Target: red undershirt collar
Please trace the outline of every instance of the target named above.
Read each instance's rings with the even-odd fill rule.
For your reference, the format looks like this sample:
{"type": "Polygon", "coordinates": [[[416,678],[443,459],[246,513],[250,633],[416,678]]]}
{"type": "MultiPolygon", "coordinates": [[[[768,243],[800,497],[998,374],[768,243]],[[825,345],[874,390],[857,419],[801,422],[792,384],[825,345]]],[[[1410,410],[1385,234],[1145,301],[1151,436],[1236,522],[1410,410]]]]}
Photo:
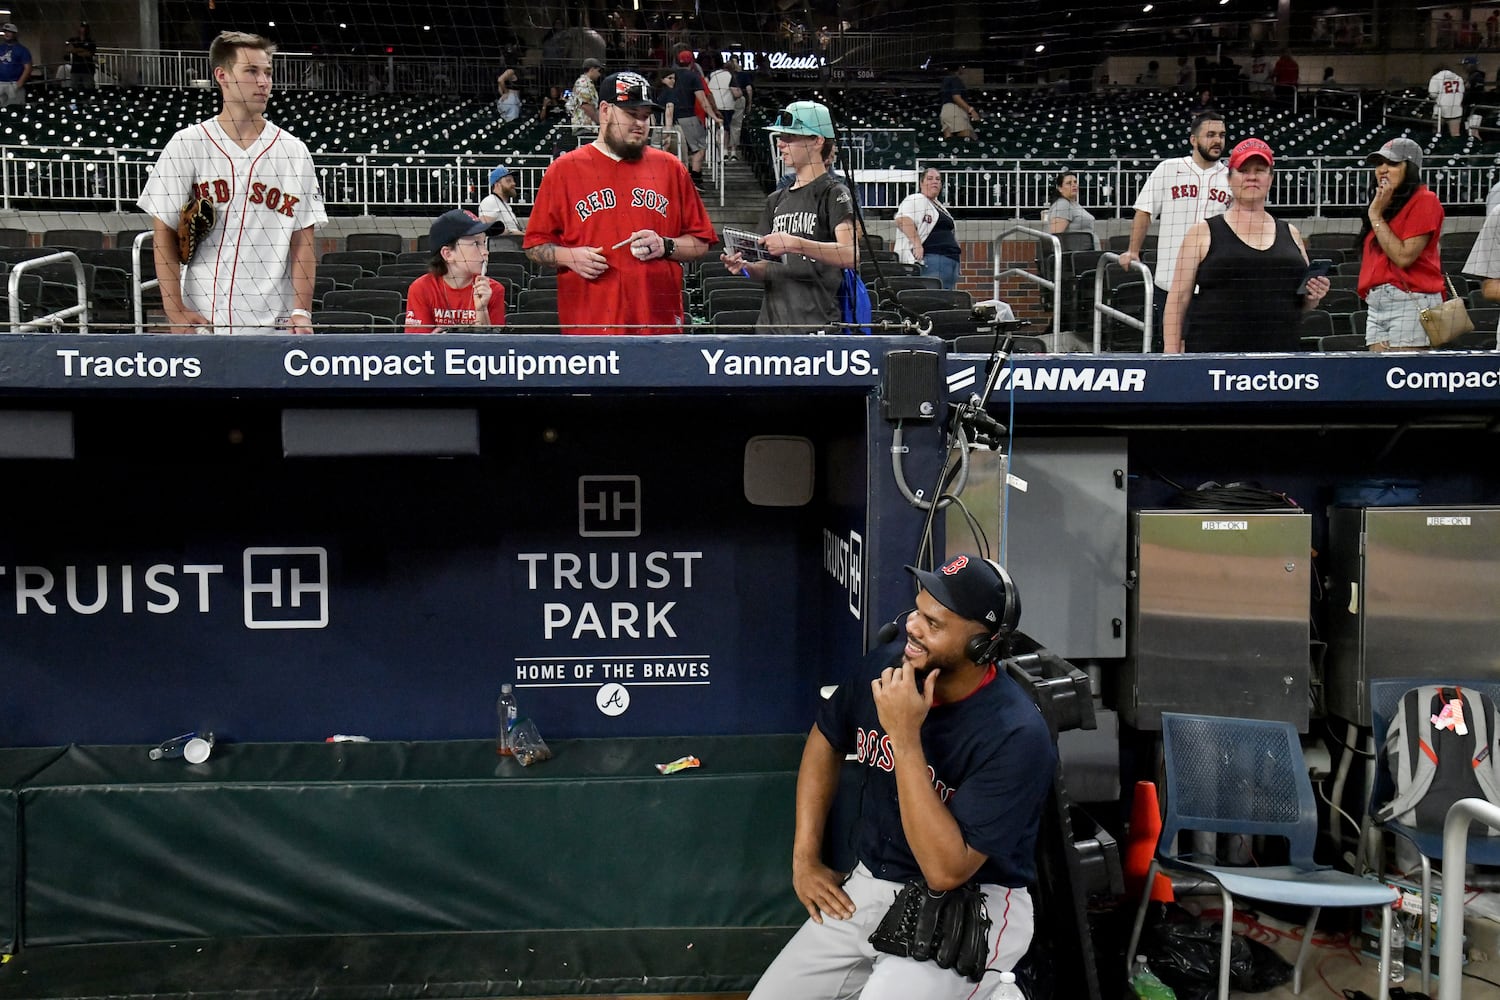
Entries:
{"type": "Polygon", "coordinates": [[[947,702],[934,698],[933,707],[949,704],[955,704],[972,696],[992,682],[997,677],[997,669],[995,664],[991,663],[980,681],[973,690],[963,697],[952,702],[947,702]]]}

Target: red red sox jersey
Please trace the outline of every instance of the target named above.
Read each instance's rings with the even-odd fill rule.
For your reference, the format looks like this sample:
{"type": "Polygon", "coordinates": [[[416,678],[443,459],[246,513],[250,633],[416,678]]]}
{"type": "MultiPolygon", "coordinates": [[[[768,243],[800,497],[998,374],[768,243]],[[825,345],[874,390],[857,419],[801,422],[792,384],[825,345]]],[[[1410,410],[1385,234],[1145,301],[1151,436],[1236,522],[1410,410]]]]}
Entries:
{"type": "Polygon", "coordinates": [[[681,265],[667,259],[637,260],[628,245],[613,249],[633,232],[648,229],[673,239],[686,234],[712,243],[716,239],[712,223],[691,178],[677,157],[649,147],[640,161],[617,161],[593,144],[564,154],[547,169],[537,194],[523,244],[527,248],[547,244],[598,247],[610,266],[600,277],[589,281],[567,268],[559,268],[558,313],[564,333],[586,335],[679,333],[683,322],[683,279],[681,265]]]}
{"type": "Polygon", "coordinates": [[[268,121],[257,141],[245,150],[229,137],[215,118],[179,130],[164,148],[137,203],[142,210],[176,229],[180,210],[193,192],[212,201],[217,212],[213,228],[182,275],[183,304],[211,319],[217,333],[282,333],[294,303],[290,249],[293,232],[328,221],[310,155],[303,143],[268,121]]]}
{"type": "Polygon", "coordinates": [[[1151,174],[1134,205],[1135,210],[1150,213],[1160,224],[1153,280],[1158,288],[1170,291],[1178,253],[1187,233],[1196,223],[1223,213],[1230,203],[1227,160],[1220,159],[1207,169],[1200,168],[1190,155],[1162,161],[1151,174]]]}
{"type": "MultiPolygon", "coordinates": [[[[442,278],[430,273],[415,279],[408,289],[405,332],[413,334],[429,334],[440,328],[474,325],[476,316],[473,287],[469,285],[455,288],[442,278]]],[[[487,277],[491,293],[484,325],[499,327],[505,324],[505,288],[497,281],[487,277]]]]}

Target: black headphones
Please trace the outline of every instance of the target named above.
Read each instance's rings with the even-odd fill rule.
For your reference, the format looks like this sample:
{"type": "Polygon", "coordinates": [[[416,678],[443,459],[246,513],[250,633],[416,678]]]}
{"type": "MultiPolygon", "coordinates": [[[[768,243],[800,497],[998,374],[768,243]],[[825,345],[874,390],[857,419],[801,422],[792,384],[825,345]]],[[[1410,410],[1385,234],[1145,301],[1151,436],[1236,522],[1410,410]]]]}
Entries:
{"type": "Polygon", "coordinates": [[[1007,644],[1010,636],[1017,626],[1021,611],[1021,603],[1017,588],[1006,570],[996,561],[986,558],[984,562],[995,572],[1003,594],[1004,605],[1000,612],[998,625],[992,634],[981,633],[970,638],[964,648],[964,655],[971,661],[980,665],[996,661],[1007,644]]]}

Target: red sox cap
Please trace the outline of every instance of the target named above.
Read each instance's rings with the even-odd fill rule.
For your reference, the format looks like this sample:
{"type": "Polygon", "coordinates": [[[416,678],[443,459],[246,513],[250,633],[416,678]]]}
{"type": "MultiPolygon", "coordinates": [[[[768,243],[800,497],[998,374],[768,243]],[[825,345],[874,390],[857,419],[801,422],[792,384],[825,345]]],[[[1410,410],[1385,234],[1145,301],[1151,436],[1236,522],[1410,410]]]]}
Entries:
{"type": "Polygon", "coordinates": [[[461,209],[455,209],[447,212],[434,221],[430,228],[429,242],[433,252],[462,238],[488,231],[491,227],[491,223],[485,223],[472,213],[461,209]]]}
{"type": "Polygon", "coordinates": [[[1014,616],[1010,606],[1014,599],[1011,589],[996,568],[985,559],[972,555],[958,555],[935,571],[925,571],[909,565],[905,567],[937,602],[964,618],[981,623],[993,632],[1000,630],[1008,621],[1014,626],[1014,616]]]}
{"type": "Polygon", "coordinates": [[[1247,138],[1236,145],[1229,155],[1228,164],[1231,169],[1238,171],[1248,159],[1259,158],[1264,160],[1268,166],[1274,165],[1274,155],[1269,145],[1259,138],[1247,138]]]}

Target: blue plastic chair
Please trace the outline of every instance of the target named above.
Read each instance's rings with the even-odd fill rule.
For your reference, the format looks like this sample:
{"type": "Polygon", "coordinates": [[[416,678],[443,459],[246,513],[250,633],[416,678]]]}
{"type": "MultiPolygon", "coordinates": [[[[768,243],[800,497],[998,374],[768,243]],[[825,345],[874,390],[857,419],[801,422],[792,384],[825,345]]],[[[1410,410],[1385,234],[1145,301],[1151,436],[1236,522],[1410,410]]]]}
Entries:
{"type": "MultiPolygon", "coordinates": [[[[1500,679],[1436,680],[1430,677],[1376,678],[1370,684],[1371,719],[1375,748],[1375,771],[1367,817],[1368,822],[1411,843],[1419,853],[1421,864],[1421,920],[1419,937],[1421,948],[1422,992],[1431,994],[1431,954],[1429,922],[1433,860],[1441,862],[1443,853],[1443,829],[1423,829],[1392,821],[1380,824],[1373,819],[1376,811],[1394,796],[1394,781],[1383,749],[1387,731],[1405,693],[1416,687],[1438,684],[1484,694],[1500,706],[1500,679]]],[[[1489,837],[1486,826],[1471,828],[1467,846],[1466,861],[1480,865],[1500,865],[1500,837],[1489,837]]]]}
{"type": "Polygon", "coordinates": [[[1299,994],[1304,967],[1322,906],[1381,907],[1382,915],[1378,997],[1388,998],[1387,960],[1396,890],[1385,884],[1316,864],[1313,857],[1318,825],[1317,806],[1296,728],[1291,723],[1172,713],[1161,714],[1165,775],[1165,816],[1126,953],[1128,963],[1136,953],[1150,899],[1150,890],[1159,871],[1179,872],[1212,882],[1219,889],[1223,910],[1218,998],[1228,1000],[1235,897],[1311,908],[1294,968],[1293,991],[1299,994]],[[1227,866],[1172,851],[1178,835],[1187,831],[1284,837],[1289,843],[1289,864],[1275,866],[1227,866]]]}

